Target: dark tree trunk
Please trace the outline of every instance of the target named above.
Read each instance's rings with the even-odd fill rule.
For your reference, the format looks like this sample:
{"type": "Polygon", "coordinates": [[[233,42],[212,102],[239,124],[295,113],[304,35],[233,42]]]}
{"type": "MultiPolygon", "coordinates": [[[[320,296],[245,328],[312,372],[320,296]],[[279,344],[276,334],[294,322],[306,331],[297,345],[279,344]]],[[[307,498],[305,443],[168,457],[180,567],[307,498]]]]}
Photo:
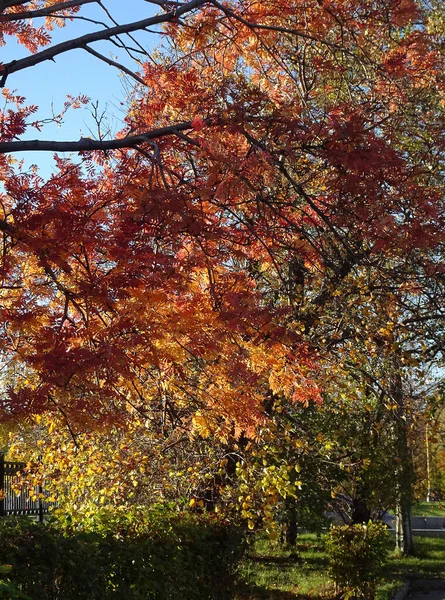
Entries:
{"type": "Polygon", "coordinates": [[[400,372],[394,376],[393,397],[398,407],[394,414],[395,452],[394,458],[395,462],[396,510],[396,549],[404,555],[410,555],[414,553],[411,520],[412,494],[414,479],[414,472],[407,431],[407,420],[408,416],[406,408],[406,401],[403,394],[402,379],[400,372]]]}
{"type": "Polygon", "coordinates": [[[297,538],[297,515],[296,504],[294,499],[288,499],[286,503],[287,507],[286,513],[287,525],[285,540],[287,545],[292,548],[295,547],[297,538]]]}
{"type": "Polygon", "coordinates": [[[353,498],[351,519],[353,524],[364,523],[368,523],[371,518],[371,511],[364,500],[360,498],[353,498]]]}

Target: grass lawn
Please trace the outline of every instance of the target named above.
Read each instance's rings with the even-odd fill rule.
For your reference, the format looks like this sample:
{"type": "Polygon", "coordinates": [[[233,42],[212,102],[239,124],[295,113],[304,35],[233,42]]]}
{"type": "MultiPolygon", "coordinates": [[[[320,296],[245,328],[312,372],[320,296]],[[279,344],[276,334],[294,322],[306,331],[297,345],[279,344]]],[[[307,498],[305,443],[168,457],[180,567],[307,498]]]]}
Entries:
{"type": "MultiPolygon", "coordinates": [[[[244,561],[241,570],[246,583],[240,590],[235,600],[297,600],[322,598],[326,600],[334,596],[333,590],[327,574],[327,555],[324,550],[324,539],[313,534],[305,534],[299,536],[294,553],[272,545],[266,540],[258,540],[251,548],[248,558],[244,561]]],[[[384,573],[384,579],[379,586],[377,592],[377,600],[388,600],[393,592],[402,586],[405,580],[412,578],[423,578],[428,579],[445,578],[445,539],[415,537],[416,556],[407,558],[398,556],[392,553],[384,573]]],[[[392,538],[388,543],[388,547],[393,548],[394,544],[392,538]]]]}
{"type": "Polygon", "coordinates": [[[412,508],[412,516],[423,516],[428,517],[435,516],[440,517],[445,516],[445,502],[421,502],[416,504],[412,508]]]}

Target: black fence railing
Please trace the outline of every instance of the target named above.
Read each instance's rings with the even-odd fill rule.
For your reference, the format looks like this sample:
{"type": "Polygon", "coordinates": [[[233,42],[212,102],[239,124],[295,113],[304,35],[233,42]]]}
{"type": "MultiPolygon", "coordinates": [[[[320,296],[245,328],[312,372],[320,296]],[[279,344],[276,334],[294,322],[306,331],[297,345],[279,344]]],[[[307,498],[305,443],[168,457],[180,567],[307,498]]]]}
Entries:
{"type": "Polygon", "coordinates": [[[48,511],[50,505],[55,504],[44,501],[44,493],[41,486],[37,486],[33,492],[19,481],[25,467],[25,463],[5,460],[4,454],[0,454],[0,516],[11,515],[25,515],[36,516],[39,521],[43,521],[45,515],[48,511]]]}

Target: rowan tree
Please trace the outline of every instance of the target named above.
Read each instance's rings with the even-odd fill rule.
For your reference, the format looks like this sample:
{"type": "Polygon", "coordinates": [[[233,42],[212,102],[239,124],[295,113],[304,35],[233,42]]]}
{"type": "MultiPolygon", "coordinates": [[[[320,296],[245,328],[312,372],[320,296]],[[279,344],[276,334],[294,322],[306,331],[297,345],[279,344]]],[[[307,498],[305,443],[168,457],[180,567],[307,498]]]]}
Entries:
{"type": "MultiPolygon", "coordinates": [[[[2,2],[1,30],[29,47],[33,55],[3,65],[1,85],[11,85],[15,73],[79,47],[125,72],[136,83],[122,130],[115,140],[33,141],[25,138],[34,109],[19,95],[7,90],[0,144],[2,191],[1,337],[4,360],[15,373],[3,402],[5,416],[17,418],[56,410],[73,431],[124,422],[127,414],[150,420],[159,431],[182,428],[231,446],[241,436],[250,439],[270,425],[270,399],[302,404],[321,402],[326,372],[340,382],[347,354],[351,370],[364,371],[364,347],[387,360],[391,352],[398,356],[396,368],[385,384],[387,396],[402,408],[401,370],[412,360],[441,360],[442,318],[443,166],[444,57],[440,21],[429,7],[415,0],[230,3],[200,0],[184,3],[153,1],[161,13],[136,23],[108,27],[54,46],[48,37],[51,27],[81,16],[86,2],[2,2]],[[134,55],[136,42],[121,41],[122,35],[158,25],[163,26],[164,50],[155,57],[141,53],[133,70],[92,49],[92,42],[111,39],[134,55]],[[31,149],[81,152],[79,159],[56,156],[57,169],[47,181],[15,164],[9,153],[31,149]],[[47,17],[45,28],[30,26],[29,18],[47,17]],[[375,311],[388,304],[387,322],[375,311]]],[[[83,96],[68,101],[75,106],[88,100],[83,96]]]]}

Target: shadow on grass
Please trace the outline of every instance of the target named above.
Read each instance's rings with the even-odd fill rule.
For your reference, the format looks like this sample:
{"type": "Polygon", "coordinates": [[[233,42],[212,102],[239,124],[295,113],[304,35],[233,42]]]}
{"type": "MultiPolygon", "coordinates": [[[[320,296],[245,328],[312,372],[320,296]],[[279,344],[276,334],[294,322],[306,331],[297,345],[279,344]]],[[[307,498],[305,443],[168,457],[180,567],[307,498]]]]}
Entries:
{"type": "Polygon", "coordinates": [[[411,556],[406,556],[390,555],[389,560],[383,571],[384,578],[388,580],[395,577],[405,579],[439,579],[445,577],[445,566],[444,555],[445,545],[444,540],[439,538],[415,537],[414,542],[415,555],[411,556]]]}
{"type": "Polygon", "coordinates": [[[311,556],[292,555],[288,556],[281,556],[262,554],[248,556],[248,561],[257,565],[277,565],[286,568],[293,568],[295,567],[304,569],[304,571],[319,571],[320,569],[327,568],[327,562],[324,557],[315,555],[311,556]]]}
{"type": "Polygon", "coordinates": [[[248,557],[249,562],[264,564],[264,565],[273,564],[291,567],[302,563],[303,561],[302,557],[297,555],[281,556],[267,555],[265,554],[263,555],[252,555],[248,557]]]}
{"type": "Polygon", "coordinates": [[[444,542],[443,538],[435,537],[414,537],[414,547],[416,554],[423,555],[427,555],[431,552],[439,552],[443,553],[444,547],[444,542]]]}
{"type": "MultiPolygon", "coordinates": [[[[335,592],[326,574],[328,558],[323,540],[308,535],[299,539],[293,553],[288,550],[272,545],[265,540],[260,540],[251,550],[244,563],[244,576],[241,592],[235,600],[311,600],[327,600],[335,597],[335,592]]],[[[404,557],[393,553],[394,539],[388,539],[389,560],[382,573],[383,577],[379,584],[377,598],[381,600],[388,600],[402,585],[407,579],[430,580],[439,580],[445,578],[445,538],[423,538],[415,537],[414,541],[416,556],[404,557]]]]}
{"type": "Polygon", "coordinates": [[[236,600],[316,600],[320,600],[320,595],[314,592],[314,594],[300,594],[296,592],[292,592],[253,585],[247,585],[238,589],[237,593],[236,600]]]}

